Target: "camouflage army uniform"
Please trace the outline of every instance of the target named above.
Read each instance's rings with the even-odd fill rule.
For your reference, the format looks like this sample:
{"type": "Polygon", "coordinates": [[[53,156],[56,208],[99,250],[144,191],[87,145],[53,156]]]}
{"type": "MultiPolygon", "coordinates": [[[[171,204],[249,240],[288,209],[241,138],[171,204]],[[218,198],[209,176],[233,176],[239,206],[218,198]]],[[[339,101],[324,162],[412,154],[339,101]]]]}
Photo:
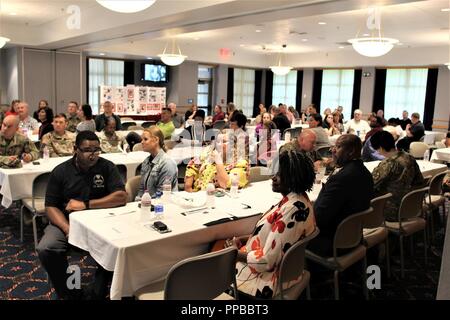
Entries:
{"type": "Polygon", "coordinates": [[[317,151],[315,150],[308,152],[302,150],[301,151],[297,141],[298,140],[294,140],[281,146],[279,152],[287,151],[291,150],[292,151],[297,151],[305,153],[308,157],[309,156],[313,163],[317,161],[323,160],[323,159],[317,151]]]}
{"type": "Polygon", "coordinates": [[[423,176],[415,159],[407,153],[403,151],[400,151],[390,157],[383,160],[381,162],[372,172],[374,183],[375,196],[377,197],[385,194],[389,192],[393,194],[392,198],[387,201],[384,211],[386,220],[391,221],[398,221],[398,211],[401,200],[405,194],[413,190],[417,186],[423,185],[424,181],[423,176]]]}
{"type": "Polygon", "coordinates": [[[76,128],[77,126],[81,121],[81,120],[77,115],[73,116],[71,116],[68,114],[67,113],[68,125],[66,130],[74,133],[76,132],[76,128]]]}
{"type": "Polygon", "coordinates": [[[46,134],[42,137],[41,144],[41,151],[46,145],[48,148],[50,157],[58,157],[69,156],[73,155],[74,150],[75,138],[75,134],[66,130],[63,136],[57,135],[54,131],[46,134]]]}
{"type": "Polygon", "coordinates": [[[17,168],[21,167],[21,159],[23,154],[26,153],[30,154],[32,157],[32,161],[39,159],[39,152],[34,143],[24,136],[18,133],[17,132],[9,142],[5,139],[3,135],[0,135],[0,167],[5,168],[17,168]],[[9,157],[14,155],[18,157],[16,160],[10,160],[9,157]]]}
{"type": "Polygon", "coordinates": [[[130,148],[129,147],[125,138],[125,137],[120,136],[115,133],[110,137],[106,136],[105,132],[103,131],[98,134],[98,135],[100,142],[100,146],[102,150],[103,153],[113,153],[122,152],[122,150],[126,150],[130,148]]]}

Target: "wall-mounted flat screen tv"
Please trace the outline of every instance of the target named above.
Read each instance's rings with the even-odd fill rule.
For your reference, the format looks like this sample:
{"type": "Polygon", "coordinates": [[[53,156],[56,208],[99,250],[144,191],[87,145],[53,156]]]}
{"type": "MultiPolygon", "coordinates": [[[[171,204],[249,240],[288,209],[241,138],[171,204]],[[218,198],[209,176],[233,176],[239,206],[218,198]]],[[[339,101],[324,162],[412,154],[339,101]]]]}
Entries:
{"type": "Polygon", "coordinates": [[[166,65],[152,64],[146,63],[142,65],[142,80],[152,82],[164,82],[162,83],[168,82],[168,68],[166,65]]]}

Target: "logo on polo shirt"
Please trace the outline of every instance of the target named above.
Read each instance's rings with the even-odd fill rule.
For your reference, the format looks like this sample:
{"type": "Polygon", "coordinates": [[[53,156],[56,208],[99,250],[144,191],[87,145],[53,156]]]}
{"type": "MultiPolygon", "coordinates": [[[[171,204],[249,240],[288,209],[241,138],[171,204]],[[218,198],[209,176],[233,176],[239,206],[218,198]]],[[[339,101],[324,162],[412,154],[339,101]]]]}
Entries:
{"type": "Polygon", "coordinates": [[[104,179],[102,175],[98,174],[96,174],[93,179],[94,187],[97,188],[103,188],[104,186],[104,179]]]}

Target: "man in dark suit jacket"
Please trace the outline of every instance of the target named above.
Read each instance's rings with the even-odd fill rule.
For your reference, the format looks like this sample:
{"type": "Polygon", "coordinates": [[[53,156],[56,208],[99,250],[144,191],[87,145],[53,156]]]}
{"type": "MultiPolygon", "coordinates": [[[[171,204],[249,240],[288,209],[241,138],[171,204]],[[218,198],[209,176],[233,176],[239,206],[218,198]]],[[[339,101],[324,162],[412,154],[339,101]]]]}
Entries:
{"type": "Polygon", "coordinates": [[[333,150],[333,159],[336,165],[336,169],[322,188],[317,199],[314,204],[314,210],[316,218],[316,222],[320,232],[318,236],[309,243],[308,249],[317,254],[324,256],[332,256],[333,252],[332,247],[335,233],[338,225],[347,217],[355,213],[368,209],[374,192],[373,185],[373,179],[371,174],[364,165],[361,159],[361,150],[362,146],[361,141],[358,136],[350,134],[346,134],[339,137],[333,150]]]}

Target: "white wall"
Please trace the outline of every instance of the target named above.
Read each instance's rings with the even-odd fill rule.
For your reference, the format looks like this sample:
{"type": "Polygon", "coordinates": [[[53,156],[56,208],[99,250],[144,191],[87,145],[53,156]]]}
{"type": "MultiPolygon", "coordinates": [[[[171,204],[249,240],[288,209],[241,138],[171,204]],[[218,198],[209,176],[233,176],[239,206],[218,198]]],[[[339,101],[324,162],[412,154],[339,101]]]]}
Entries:
{"type": "Polygon", "coordinates": [[[312,101],[313,84],[314,80],[314,69],[310,68],[305,68],[303,74],[302,96],[302,98],[301,109],[304,110],[312,101]]]}
{"type": "Polygon", "coordinates": [[[372,108],[374,92],[375,84],[375,67],[362,67],[362,73],[370,73],[370,77],[366,77],[362,76],[361,81],[361,85],[360,100],[359,107],[363,112],[365,114],[372,112],[372,108]]]}
{"type": "Polygon", "coordinates": [[[14,99],[22,98],[21,93],[21,87],[19,78],[21,77],[21,49],[16,47],[16,48],[1,49],[0,64],[0,84],[1,96],[0,100],[2,104],[3,103],[8,104],[14,99]]]}
{"type": "Polygon", "coordinates": [[[433,119],[434,119],[433,125],[444,126],[450,124],[450,82],[449,84],[450,76],[450,70],[445,66],[441,66],[439,69],[437,87],[435,106],[434,115],[433,119]]]}

